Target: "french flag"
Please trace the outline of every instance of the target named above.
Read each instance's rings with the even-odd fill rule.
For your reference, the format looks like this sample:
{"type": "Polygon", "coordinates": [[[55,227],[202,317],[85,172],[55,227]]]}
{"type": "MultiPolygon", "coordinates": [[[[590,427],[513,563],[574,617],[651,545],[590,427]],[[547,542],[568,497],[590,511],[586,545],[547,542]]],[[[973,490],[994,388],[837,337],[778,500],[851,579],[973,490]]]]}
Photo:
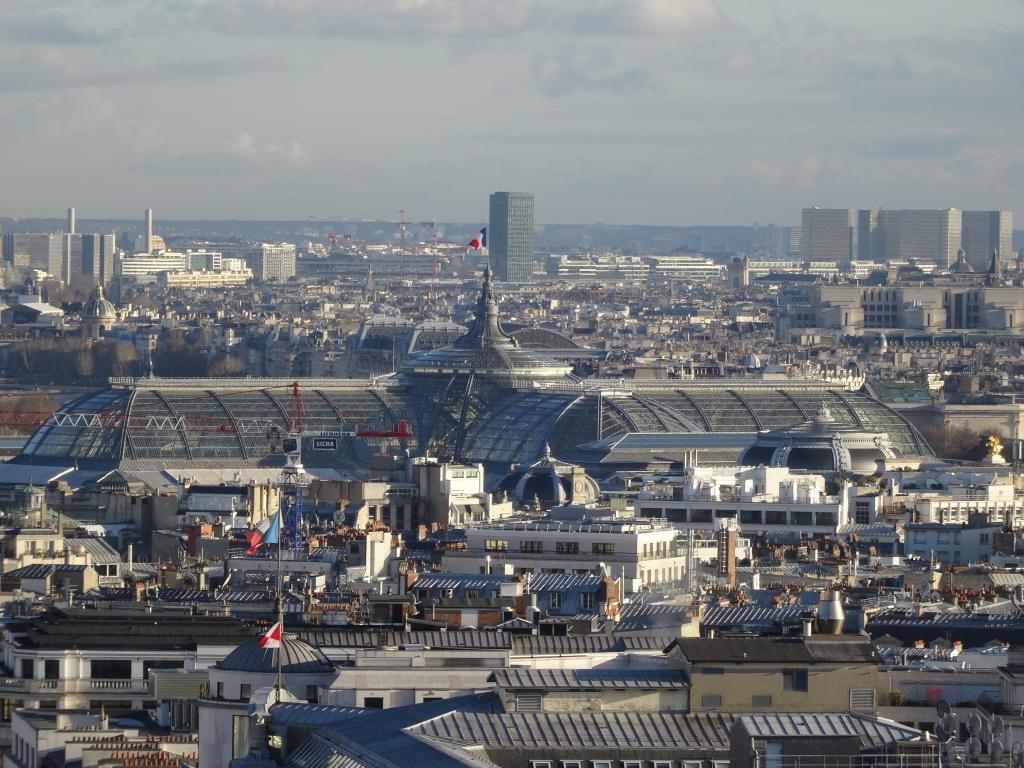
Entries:
{"type": "Polygon", "coordinates": [[[259,640],[258,647],[262,648],[271,649],[280,648],[282,641],[282,627],[280,622],[273,625],[259,640]]]}
{"type": "Polygon", "coordinates": [[[467,247],[473,250],[478,250],[482,247],[487,247],[487,229],[485,225],[479,232],[468,244],[467,247]]]}
{"type": "Polygon", "coordinates": [[[246,553],[250,555],[257,553],[258,548],[266,544],[276,544],[279,540],[279,519],[280,513],[276,513],[265,518],[254,528],[245,535],[250,545],[246,553]]]}

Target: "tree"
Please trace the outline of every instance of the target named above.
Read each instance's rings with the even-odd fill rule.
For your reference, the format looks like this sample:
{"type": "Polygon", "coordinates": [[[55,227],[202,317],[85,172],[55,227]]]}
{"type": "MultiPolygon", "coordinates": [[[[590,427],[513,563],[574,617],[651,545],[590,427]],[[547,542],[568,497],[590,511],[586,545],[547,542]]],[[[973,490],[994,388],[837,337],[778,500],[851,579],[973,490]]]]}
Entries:
{"type": "Polygon", "coordinates": [[[921,432],[925,438],[940,458],[955,459],[967,459],[976,451],[983,438],[980,433],[966,426],[959,426],[948,425],[928,427],[921,432]]]}

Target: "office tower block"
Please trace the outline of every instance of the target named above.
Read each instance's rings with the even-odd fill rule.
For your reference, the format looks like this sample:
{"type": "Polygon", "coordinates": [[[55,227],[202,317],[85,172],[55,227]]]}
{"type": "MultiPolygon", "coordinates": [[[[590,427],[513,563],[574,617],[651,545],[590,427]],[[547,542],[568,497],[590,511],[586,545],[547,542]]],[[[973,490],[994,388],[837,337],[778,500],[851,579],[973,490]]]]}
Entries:
{"type": "Polygon", "coordinates": [[[144,252],[149,253],[153,253],[153,211],[150,207],[145,210],[144,252]]]}
{"type": "Polygon", "coordinates": [[[800,256],[803,261],[833,261],[846,264],[857,257],[857,215],[854,209],[847,208],[843,209],[806,208],[802,210],[801,223],[800,256]]]}
{"type": "Polygon", "coordinates": [[[248,248],[245,254],[245,259],[256,280],[286,280],[296,275],[296,245],[287,243],[260,243],[248,248]]]}
{"type": "Polygon", "coordinates": [[[962,211],[961,247],[964,251],[967,262],[979,272],[987,270],[990,264],[993,251],[998,250],[1002,259],[1010,259],[1013,253],[1012,242],[1013,223],[1011,211],[962,211]]]}
{"type": "Polygon", "coordinates": [[[860,261],[871,261],[878,258],[880,254],[878,240],[877,223],[878,211],[874,209],[861,209],[856,212],[857,226],[856,249],[856,259],[860,261]]]}
{"type": "Polygon", "coordinates": [[[534,198],[532,193],[518,192],[494,192],[490,197],[488,240],[490,260],[498,280],[512,282],[529,282],[532,278],[535,264],[534,251],[534,198]]]}
{"type": "Polygon", "coordinates": [[[80,270],[81,274],[90,275],[101,285],[110,283],[114,277],[114,261],[115,237],[113,233],[107,234],[94,233],[78,235],[81,239],[81,259],[80,270]]]}
{"type": "Polygon", "coordinates": [[[935,262],[942,269],[956,262],[956,255],[961,243],[961,213],[957,208],[920,210],[898,209],[892,210],[882,209],[877,212],[877,241],[883,256],[875,260],[894,261],[906,261],[915,260],[935,262]]]}
{"type": "Polygon", "coordinates": [[[65,258],[67,249],[66,234],[16,233],[5,233],[3,240],[4,261],[24,271],[39,270],[59,279],[63,279],[65,258]]]}

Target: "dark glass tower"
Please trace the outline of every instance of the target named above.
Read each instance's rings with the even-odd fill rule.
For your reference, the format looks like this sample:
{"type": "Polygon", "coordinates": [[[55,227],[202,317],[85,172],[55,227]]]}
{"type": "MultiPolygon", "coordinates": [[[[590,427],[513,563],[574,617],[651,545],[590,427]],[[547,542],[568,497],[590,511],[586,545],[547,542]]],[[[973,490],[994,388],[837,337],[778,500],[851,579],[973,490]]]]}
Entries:
{"type": "Polygon", "coordinates": [[[496,192],[491,194],[488,239],[490,260],[498,280],[510,282],[530,282],[534,268],[534,199],[532,193],[518,192],[496,192]]]}

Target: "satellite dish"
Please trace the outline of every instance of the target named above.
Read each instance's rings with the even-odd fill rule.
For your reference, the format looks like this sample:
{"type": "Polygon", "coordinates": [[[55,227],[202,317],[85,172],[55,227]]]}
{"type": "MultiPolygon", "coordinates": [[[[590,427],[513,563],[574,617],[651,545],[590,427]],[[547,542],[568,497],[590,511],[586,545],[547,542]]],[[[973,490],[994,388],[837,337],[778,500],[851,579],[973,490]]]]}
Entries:
{"type": "Polygon", "coordinates": [[[972,761],[976,759],[982,753],[982,742],[975,736],[971,736],[966,743],[966,747],[968,754],[972,761]]]}
{"type": "Polygon", "coordinates": [[[940,719],[950,714],[951,714],[951,707],[948,701],[944,699],[940,699],[936,705],[936,709],[940,719]]]}
{"type": "Polygon", "coordinates": [[[977,737],[981,729],[982,722],[980,716],[975,712],[970,716],[968,724],[968,731],[972,737],[977,737]]]}
{"type": "Polygon", "coordinates": [[[1000,762],[1004,752],[1004,747],[1002,742],[998,737],[992,741],[989,747],[989,753],[991,762],[996,763],[1000,762]]]}

